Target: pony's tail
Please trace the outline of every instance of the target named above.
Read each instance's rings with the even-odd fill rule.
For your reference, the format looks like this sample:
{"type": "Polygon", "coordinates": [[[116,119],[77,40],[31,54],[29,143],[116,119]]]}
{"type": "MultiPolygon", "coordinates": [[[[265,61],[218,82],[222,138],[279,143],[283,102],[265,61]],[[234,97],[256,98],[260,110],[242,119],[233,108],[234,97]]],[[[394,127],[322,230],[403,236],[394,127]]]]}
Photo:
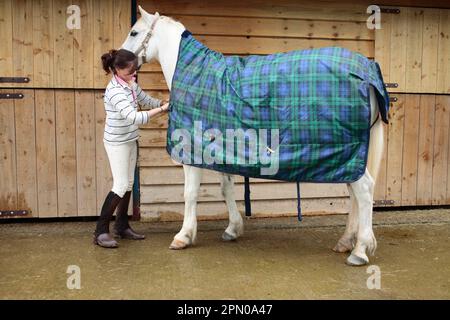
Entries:
{"type": "MultiPolygon", "coordinates": [[[[378,116],[370,131],[370,140],[369,147],[367,168],[371,176],[376,183],[377,178],[380,167],[382,157],[384,150],[384,130],[382,121],[381,116],[378,116]]],[[[371,87],[370,95],[371,105],[376,104],[376,112],[379,112],[377,100],[373,88],[371,87]]]]}

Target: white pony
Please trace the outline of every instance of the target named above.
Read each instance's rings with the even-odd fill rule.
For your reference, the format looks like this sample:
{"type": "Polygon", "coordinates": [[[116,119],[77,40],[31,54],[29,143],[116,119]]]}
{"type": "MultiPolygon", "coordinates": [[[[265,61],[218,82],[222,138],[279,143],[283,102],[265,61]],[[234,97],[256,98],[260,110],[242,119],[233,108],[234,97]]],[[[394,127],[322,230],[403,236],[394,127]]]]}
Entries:
{"type": "MultiPolygon", "coordinates": [[[[370,89],[370,96],[372,123],[376,123],[371,127],[368,165],[363,176],[357,181],[347,185],[349,192],[352,206],[349,214],[345,231],[333,250],[340,253],[352,251],[346,262],[350,265],[363,265],[369,262],[367,253],[373,255],[377,245],[372,228],[372,210],[374,187],[382,155],[383,145],[383,130],[381,117],[377,117],[379,111],[376,97],[373,88],[370,89]]],[[[153,15],[139,7],[141,17],[135,24],[121,47],[137,54],[141,64],[156,59],[160,64],[169,90],[171,89],[172,81],[176,66],[181,35],[185,29],[183,25],[168,17],[160,16],[157,12],[153,15]]],[[[184,165],[185,183],[184,193],[185,203],[184,219],[182,228],[175,236],[169,249],[183,249],[195,243],[197,229],[196,208],[203,169],[184,165]]],[[[229,224],[222,236],[223,239],[228,241],[236,239],[243,234],[243,220],[237,208],[234,196],[234,179],[231,175],[219,173],[222,177],[221,187],[229,212],[229,224]]]]}

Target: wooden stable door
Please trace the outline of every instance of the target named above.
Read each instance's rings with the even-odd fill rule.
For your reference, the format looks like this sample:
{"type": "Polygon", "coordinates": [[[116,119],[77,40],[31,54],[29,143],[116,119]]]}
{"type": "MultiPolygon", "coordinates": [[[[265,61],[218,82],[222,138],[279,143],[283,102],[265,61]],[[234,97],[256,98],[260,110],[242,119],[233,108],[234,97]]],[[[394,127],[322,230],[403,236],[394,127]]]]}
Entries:
{"type": "Polygon", "coordinates": [[[380,64],[385,82],[398,84],[393,88],[389,88],[389,92],[450,94],[450,9],[396,7],[400,13],[384,13],[381,17],[381,28],[375,32],[375,59],[380,64]]]}
{"type": "Polygon", "coordinates": [[[0,94],[14,92],[23,94],[23,99],[0,99],[0,154],[1,158],[0,165],[0,209],[5,216],[10,216],[12,212],[16,214],[26,211],[28,217],[60,217],[97,215],[104,199],[112,184],[109,166],[103,146],[104,110],[102,93],[88,90],[1,89],[0,94]]]}
{"type": "Polygon", "coordinates": [[[398,100],[392,103],[390,113],[390,123],[385,128],[385,150],[376,186],[375,197],[378,206],[409,206],[450,204],[450,172],[449,168],[450,160],[449,148],[450,134],[450,95],[418,94],[390,94],[398,100]]]}
{"type": "Polygon", "coordinates": [[[110,78],[102,69],[99,56],[109,50],[120,46],[129,30],[131,22],[131,2],[127,0],[82,0],[74,2],[67,0],[0,0],[0,95],[0,122],[0,210],[3,217],[26,214],[27,217],[65,217],[98,215],[105,196],[112,186],[111,175],[102,140],[105,114],[102,95],[110,78]],[[80,8],[80,29],[67,28],[67,20],[73,12],[67,9],[73,4],[80,8]],[[6,94],[17,94],[22,96],[12,99],[6,94]]]}
{"type": "Polygon", "coordinates": [[[397,13],[384,13],[381,17],[381,29],[375,32],[375,59],[379,62],[385,82],[395,85],[387,89],[394,100],[391,104],[390,123],[385,128],[385,152],[376,188],[375,197],[379,205],[394,206],[438,205],[450,204],[450,159],[449,155],[450,99],[450,9],[417,8],[407,7],[393,7],[389,9],[398,9],[397,13]]]}

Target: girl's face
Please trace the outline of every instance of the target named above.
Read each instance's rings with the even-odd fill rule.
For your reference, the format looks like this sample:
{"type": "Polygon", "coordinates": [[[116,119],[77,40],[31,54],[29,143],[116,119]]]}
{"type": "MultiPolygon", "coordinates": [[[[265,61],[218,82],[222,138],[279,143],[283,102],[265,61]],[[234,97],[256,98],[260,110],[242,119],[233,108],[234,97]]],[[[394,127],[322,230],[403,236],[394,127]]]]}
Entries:
{"type": "Polygon", "coordinates": [[[134,81],[136,76],[137,70],[132,63],[128,68],[120,69],[116,68],[116,74],[123,80],[128,83],[134,81]]]}

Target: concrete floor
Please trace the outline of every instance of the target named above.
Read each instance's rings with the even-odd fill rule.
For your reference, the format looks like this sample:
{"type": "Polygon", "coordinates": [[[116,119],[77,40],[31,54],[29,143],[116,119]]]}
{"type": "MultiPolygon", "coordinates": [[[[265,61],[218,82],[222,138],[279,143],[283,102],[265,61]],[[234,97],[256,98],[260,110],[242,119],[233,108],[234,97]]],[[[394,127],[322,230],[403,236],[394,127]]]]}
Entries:
{"type": "Polygon", "coordinates": [[[350,267],[344,264],[347,254],[335,254],[331,249],[343,232],[346,216],[306,217],[301,224],[295,218],[251,219],[245,221],[246,233],[238,241],[229,243],[222,242],[220,237],[226,225],[226,221],[200,221],[197,245],[183,251],[172,251],[167,248],[182,223],[155,223],[133,222],[133,228],[146,234],[147,239],[143,241],[122,240],[118,249],[104,249],[91,244],[94,222],[32,223],[0,224],[0,299],[450,299],[450,209],[441,210],[381,212],[374,215],[374,231],[378,241],[378,250],[370,262],[381,269],[381,289],[367,289],[367,279],[372,275],[367,272],[367,267],[350,267]],[[66,273],[69,264],[80,266],[81,289],[68,290],[66,282],[70,274],[66,273]]]}

